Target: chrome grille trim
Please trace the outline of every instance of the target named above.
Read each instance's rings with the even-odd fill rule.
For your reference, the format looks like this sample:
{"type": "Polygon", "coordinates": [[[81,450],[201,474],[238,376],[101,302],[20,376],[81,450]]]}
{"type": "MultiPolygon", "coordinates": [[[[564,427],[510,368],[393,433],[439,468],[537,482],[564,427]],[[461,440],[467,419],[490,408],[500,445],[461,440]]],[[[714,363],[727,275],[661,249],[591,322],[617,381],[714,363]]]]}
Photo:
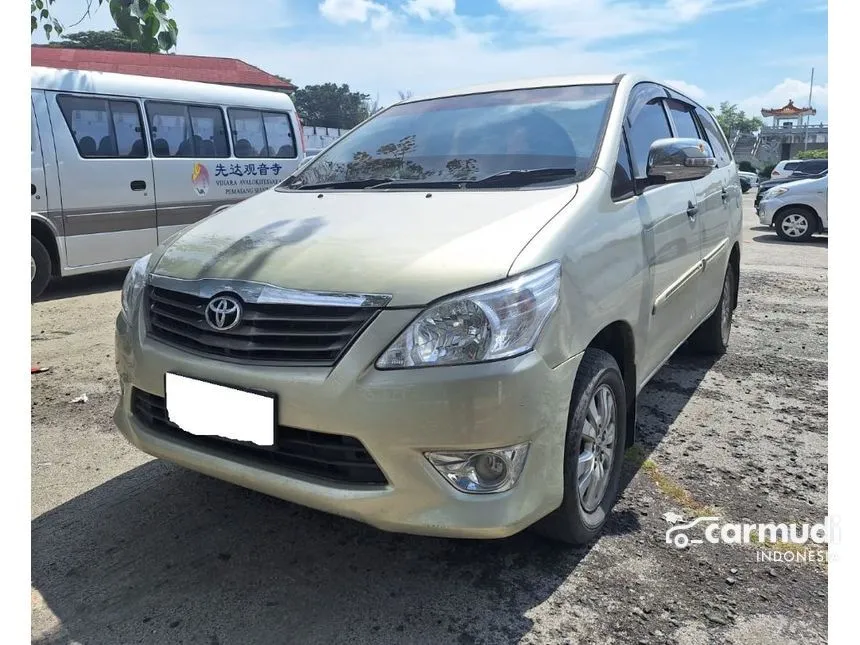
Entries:
{"type": "Polygon", "coordinates": [[[390,301],[390,296],[300,292],[258,283],[218,279],[182,280],[151,275],[145,293],[146,332],[149,337],[192,353],[243,364],[329,367],[334,366],[382,308],[373,304],[390,301]],[[214,296],[230,294],[242,301],[242,317],[238,326],[223,330],[213,328],[206,320],[206,306],[214,296]]]}
{"type": "Polygon", "coordinates": [[[241,297],[243,301],[249,304],[264,304],[383,308],[390,302],[393,296],[385,294],[360,294],[354,293],[295,290],[260,282],[215,278],[185,279],[151,274],[148,281],[149,285],[168,290],[208,299],[219,293],[233,293],[241,297]]]}

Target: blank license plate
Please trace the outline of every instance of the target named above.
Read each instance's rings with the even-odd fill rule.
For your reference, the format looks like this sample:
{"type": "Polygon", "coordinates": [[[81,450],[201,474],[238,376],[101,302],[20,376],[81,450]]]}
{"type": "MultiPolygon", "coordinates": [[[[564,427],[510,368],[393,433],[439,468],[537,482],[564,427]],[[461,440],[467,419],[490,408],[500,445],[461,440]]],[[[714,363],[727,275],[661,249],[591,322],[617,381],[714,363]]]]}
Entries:
{"type": "Polygon", "coordinates": [[[168,372],[165,377],[165,394],[168,419],[190,435],[213,436],[254,443],[262,446],[274,445],[275,413],[275,401],[274,397],[209,383],[168,372]]]}

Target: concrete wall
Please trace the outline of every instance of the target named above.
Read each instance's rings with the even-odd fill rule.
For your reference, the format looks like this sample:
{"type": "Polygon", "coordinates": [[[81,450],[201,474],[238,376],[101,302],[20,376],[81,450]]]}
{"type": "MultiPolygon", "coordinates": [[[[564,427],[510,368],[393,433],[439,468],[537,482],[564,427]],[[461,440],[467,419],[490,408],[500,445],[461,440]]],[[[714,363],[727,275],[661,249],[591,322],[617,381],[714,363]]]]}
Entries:
{"type": "Polygon", "coordinates": [[[344,129],[321,127],[317,126],[303,125],[305,148],[313,148],[317,149],[326,147],[331,143],[347,132],[348,130],[344,129]]]}

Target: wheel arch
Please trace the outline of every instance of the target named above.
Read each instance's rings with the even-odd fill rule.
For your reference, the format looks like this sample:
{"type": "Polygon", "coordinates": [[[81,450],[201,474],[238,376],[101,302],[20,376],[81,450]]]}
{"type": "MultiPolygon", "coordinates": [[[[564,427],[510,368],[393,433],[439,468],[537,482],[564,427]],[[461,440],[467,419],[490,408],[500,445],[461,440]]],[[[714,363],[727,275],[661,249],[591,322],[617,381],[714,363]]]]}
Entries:
{"type": "Polygon", "coordinates": [[[736,241],[732,247],[729,258],[729,265],[734,268],[734,288],[732,308],[737,308],[740,276],[740,247],[739,242],[736,241]]]}
{"type": "Polygon", "coordinates": [[[783,214],[790,211],[803,211],[813,216],[816,226],[816,232],[823,230],[823,223],[817,211],[812,207],[806,204],[796,203],[798,204],[791,204],[781,207],[774,213],[773,218],[774,226],[776,223],[778,218],[783,214]]]}
{"type": "Polygon", "coordinates": [[[51,275],[54,277],[60,277],[60,263],[59,250],[55,233],[50,225],[42,219],[36,216],[31,216],[31,235],[40,241],[47,251],[51,260],[51,275]]]}
{"type": "Polygon", "coordinates": [[[620,369],[625,387],[627,402],[626,421],[626,445],[631,445],[636,439],[636,385],[635,338],[631,325],[625,321],[619,320],[604,327],[590,342],[587,347],[606,351],[614,358],[620,369]]]}

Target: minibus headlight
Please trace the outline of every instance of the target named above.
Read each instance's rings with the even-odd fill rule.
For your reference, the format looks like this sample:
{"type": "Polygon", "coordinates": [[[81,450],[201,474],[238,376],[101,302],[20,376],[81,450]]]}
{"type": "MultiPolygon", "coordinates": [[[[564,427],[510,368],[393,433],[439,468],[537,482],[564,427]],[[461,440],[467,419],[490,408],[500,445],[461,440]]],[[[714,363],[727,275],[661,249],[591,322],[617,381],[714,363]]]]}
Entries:
{"type": "Polygon", "coordinates": [[[133,313],[138,305],[146,279],[146,271],[151,255],[152,254],[148,254],[135,262],[127,273],[122,289],[121,298],[122,310],[126,320],[131,321],[133,313]]]}
{"type": "Polygon", "coordinates": [[[394,369],[425,366],[469,364],[512,357],[531,350],[550,315],[559,303],[560,265],[554,262],[491,286],[454,296],[429,307],[412,322],[378,359],[376,365],[380,369],[394,369]]]}

